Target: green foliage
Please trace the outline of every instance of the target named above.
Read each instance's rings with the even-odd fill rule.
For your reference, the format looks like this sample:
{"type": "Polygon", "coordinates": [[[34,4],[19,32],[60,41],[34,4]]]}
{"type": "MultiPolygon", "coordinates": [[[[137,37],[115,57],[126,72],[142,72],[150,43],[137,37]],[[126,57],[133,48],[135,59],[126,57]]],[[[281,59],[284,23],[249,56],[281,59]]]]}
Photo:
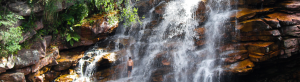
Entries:
{"type": "Polygon", "coordinates": [[[22,33],[22,31],[20,27],[11,27],[7,32],[3,31],[0,33],[4,36],[2,37],[3,39],[3,43],[5,43],[1,45],[4,47],[2,47],[3,49],[1,53],[0,53],[2,56],[6,54],[10,54],[17,51],[21,49],[21,46],[19,45],[19,41],[23,40],[22,33]]]}
{"type": "Polygon", "coordinates": [[[6,9],[0,8],[3,11],[0,11],[0,25],[2,28],[0,34],[1,37],[2,35],[2,40],[0,46],[0,56],[8,56],[8,54],[12,54],[16,52],[21,49],[21,45],[20,47],[19,43],[22,39],[23,40],[21,27],[13,27],[15,26],[13,25],[17,23],[19,19],[25,19],[21,16],[17,15],[16,14],[5,10],[6,9]]]}

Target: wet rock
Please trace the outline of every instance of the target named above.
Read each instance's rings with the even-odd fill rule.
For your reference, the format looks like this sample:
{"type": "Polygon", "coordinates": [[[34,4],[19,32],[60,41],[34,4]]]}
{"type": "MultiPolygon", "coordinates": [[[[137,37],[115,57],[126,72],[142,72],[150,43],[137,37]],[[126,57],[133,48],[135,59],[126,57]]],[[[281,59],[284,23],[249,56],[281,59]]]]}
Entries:
{"type": "Polygon", "coordinates": [[[24,74],[22,73],[16,72],[18,73],[5,73],[0,75],[0,80],[6,82],[26,82],[24,74]]]}
{"type": "Polygon", "coordinates": [[[276,19],[272,18],[274,19],[270,18],[264,18],[263,20],[273,28],[280,28],[281,27],[280,22],[276,19]]]}
{"type": "Polygon", "coordinates": [[[197,28],[193,30],[198,34],[196,35],[201,35],[205,34],[205,28],[197,28]]]}
{"type": "Polygon", "coordinates": [[[237,9],[239,10],[239,11],[231,16],[231,18],[235,18],[239,20],[240,21],[244,21],[248,19],[253,18],[255,15],[265,13],[272,12],[275,10],[272,8],[268,8],[260,9],[256,9],[242,8],[237,9]]]}
{"type": "Polygon", "coordinates": [[[74,64],[78,63],[78,60],[84,56],[84,52],[79,52],[79,49],[78,51],[74,50],[71,51],[63,52],[60,53],[60,58],[59,58],[55,60],[59,63],[58,64],[54,66],[54,70],[59,71],[65,70],[72,66],[74,64]]]}
{"type": "Polygon", "coordinates": [[[255,42],[257,43],[253,43],[247,47],[249,48],[247,49],[249,53],[270,53],[268,52],[272,51],[278,50],[278,45],[276,44],[273,43],[275,42],[255,42]]]}
{"type": "Polygon", "coordinates": [[[163,3],[161,4],[157,6],[156,6],[154,11],[156,14],[160,14],[160,15],[164,14],[165,8],[167,4],[165,3],[163,3]]]}
{"type": "Polygon", "coordinates": [[[247,50],[236,50],[234,51],[227,51],[220,54],[222,57],[226,57],[225,62],[228,63],[233,63],[240,60],[244,60],[249,57],[248,56],[247,50]]]}
{"type": "Polygon", "coordinates": [[[207,42],[204,40],[199,40],[194,43],[198,46],[201,46],[205,44],[207,42]]]}
{"type": "Polygon", "coordinates": [[[74,80],[76,80],[74,79],[79,77],[79,75],[75,74],[64,74],[66,75],[62,75],[55,79],[54,81],[57,82],[72,82],[74,80]]]}
{"type": "Polygon", "coordinates": [[[260,19],[251,19],[253,20],[248,20],[240,23],[237,27],[237,29],[241,30],[241,32],[257,32],[269,29],[272,29],[269,25],[262,20],[260,19]]]}
{"type": "Polygon", "coordinates": [[[56,78],[62,73],[60,72],[53,71],[49,71],[45,73],[45,81],[49,81],[50,82],[54,80],[56,78]]]}
{"type": "Polygon", "coordinates": [[[233,50],[247,50],[247,46],[251,44],[252,43],[239,43],[237,44],[230,44],[224,45],[218,48],[218,52],[223,52],[233,50]]]}
{"type": "Polygon", "coordinates": [[[262,62],[267,60],[273,57],[275,57],[279,55],[280,54],[280,50],[276,51],[275,51],[264,54],[262,53],[250,53],[249,55],[249,59],[254,62],[262,62]]]}
{"type": "Polygon", "coordinates": [[[274,19],[278,19],[280,21],[280,25],[284,26],[288,26],[300,24],[300,16],[295,15],[291,14],[279,13],[275,13],[267,15],[269,17],[274,19]]]}
{"type": "Polygon", "coordinates": [[[52,48],[49,48],[48,52],[47,50],[47,55],[42,59],[38,61],[38,63],[32,66],[32,72],[36,72],[40,69],[47,65],[52,64],[54,62],[58,62],[54,59],[57,59],[59,56],[59,51],[57,47],[53,46],[50,47],[52,48]]]}
{"type": "Polygon", "coordinates": [[[238,62],[235,63],[230,65],[225,66],[225,68],[229,69],[227,70],[226,71],[234,73],[246,73],[250,71],[251,71],[254,66],[253,62],[252,62],[248,59],[238,62]]]}
{"type": "Polygon", "coordinates": [[[37,63],[38,63],[38,62],[40,59],[39,55],[40,57],[40,55],[37,50],[29,49],[23,49],[17,52],[19,53],[13,57],[15,57],[14,60],[15,61],[14,64],[15,62],[14,68],[21,68],[33,65],[37,63]]]}
{"type": "Polygon", "coordinates": [[[33,82],[34,80],[35,75],[37,78],[37,76],[41,76],[41,75],[46,73],[47,72],[51,70],[51,67],[45,66],[47,67],[44,67],[40,69],[39,70],[34,72],[32,68],[32,73],[29,74],[27,78],[29,81],[33,82]]]}

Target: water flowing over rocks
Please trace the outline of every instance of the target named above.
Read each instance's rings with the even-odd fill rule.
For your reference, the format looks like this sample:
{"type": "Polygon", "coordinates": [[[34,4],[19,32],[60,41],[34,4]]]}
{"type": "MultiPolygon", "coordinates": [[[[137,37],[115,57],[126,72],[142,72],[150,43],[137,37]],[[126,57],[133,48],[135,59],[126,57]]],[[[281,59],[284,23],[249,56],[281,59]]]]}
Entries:
{"type": "MultiPolygon", "coordinates": [[[[191,3],[187,0],[140,0],[142,1],[133,2],[138,9],[138,15],[141,17],[145,16],[141,25],[135,25],[125,28],[119,21],[115,21],[113,25],[109,25],[107,15],[113,15],[119,13],[117,11],[103,15],[104,14],[96,14],[92,16],[78,29],[73,30],[80,36],[80,40],[72,45],[66,44],[66,40],[60,35],[49,35],[35,36],[39,30],[43,29],[44,25],[42,20],[34,21],[35,28],[27,32],[23,33],[23,40],[19,42],[21,44],[26,43],[30,44],[27,49],[22,49],[16,55],[0,58],[0,81],[9,82],[20,82],[33,81],[35,77],[45,75],[44,80],[46,82],[54,81],[59,82],[73,81],[77,82],[86,81],[97,81],[101,82],[114,81],[139,81],[162,82],[229,82],[233,81],[240,82],[272,82],[299,81],[300,75],[299,64],[300,22],[300,1],[296,0],[221,0],[223,3],[218,3],[214,0],[201,0],[191,3]],[[127,63],[128,57],[132,57],[135,62],[131,77],[127,77],[127,63]],[[215,6],[220,5],[227,7],[215,6]]],[[[32,13],[40,13],[44,11],[43,4],[33,4],[33,6],[17,0],[13,0],[5,7],[11,11],[23,16],[28,16],[32,13]]],[[[75,4],[73,3],[64,4],[64,0],[60,3],[56,3],[58,12],[62,11],[75,4]]]]}

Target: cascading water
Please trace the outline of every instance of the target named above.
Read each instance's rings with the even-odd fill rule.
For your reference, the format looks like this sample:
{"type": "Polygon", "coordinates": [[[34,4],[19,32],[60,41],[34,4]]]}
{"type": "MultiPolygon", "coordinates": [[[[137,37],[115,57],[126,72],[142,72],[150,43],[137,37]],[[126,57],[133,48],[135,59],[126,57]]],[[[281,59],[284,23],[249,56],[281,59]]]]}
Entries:
{"type": "MultiPolygon", "coordinates": [[[[160,81],[169,82],[216,82],[220,81],[220,75],[222,72],[221,62],[217,62],[222,59],[218,57],[218,53],[216,53],[216,48],[220,45],[222,41],[223,27],[224,23],[228,20],[232,12],[230,5],[230,0],[207,0],[205,3],[207,7],[207,13],[208,18],[204,25],[206,30],[205,35],[206,44],[200,49],[196,48],[194,40],[196,36],[194,29],[200,27],[199,23],[195,13],[198,7],[199,0],[173,0],[175,1],[164,2],[160,2],[158,5],[166,4],[164,14],[162,15],[162,19],[159,19],[155,13],[153,13],[155,7],[150,10],[145,16],[147,17],[141,21],[144,23],[138,27],[135,26],[126,28],[119,27],[117,33],[114,37],[121,38],[126,38],[130,37],[135,39],[134,43],[131,43],[125,47],[126,51],[126,57],[133,57],[134,67],[130,77],[127,76],[127,68],[125,65],[120,71],[123,72],[119,75],[113,75],[119,78],[111,81],[121,82],[125,81],[141,82],[154,81],[152,77],[158,75],[155,73],[159,73],[163,80],[160,81]],[[156,20],[160,23],[152,28],[149,28],[146,26],[151,25],[152,20],[156,20]],[[167,62],[165,66],[161,64],[162,61],[167,62]]],[[[89,77],[89,72],[85,72],[82,76],[89,77]]],[[[126,65],[127,60],[121,60],[121,64],[126,65]]],[[[119,40],[117,42],[116,48],[118,48],[119,40]]]]}

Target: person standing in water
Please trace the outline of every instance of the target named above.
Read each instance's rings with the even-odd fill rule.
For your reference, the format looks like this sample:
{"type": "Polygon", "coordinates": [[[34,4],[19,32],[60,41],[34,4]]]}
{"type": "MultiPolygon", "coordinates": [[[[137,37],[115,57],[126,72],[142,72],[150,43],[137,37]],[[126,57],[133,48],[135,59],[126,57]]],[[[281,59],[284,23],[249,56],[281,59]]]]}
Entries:
{"type": "Polygon", "coordinates": [[[132,70],[134,64],[130,56],[128,62],[127,60],[128,72],[128,78],[131,74],[132,70]]]}

